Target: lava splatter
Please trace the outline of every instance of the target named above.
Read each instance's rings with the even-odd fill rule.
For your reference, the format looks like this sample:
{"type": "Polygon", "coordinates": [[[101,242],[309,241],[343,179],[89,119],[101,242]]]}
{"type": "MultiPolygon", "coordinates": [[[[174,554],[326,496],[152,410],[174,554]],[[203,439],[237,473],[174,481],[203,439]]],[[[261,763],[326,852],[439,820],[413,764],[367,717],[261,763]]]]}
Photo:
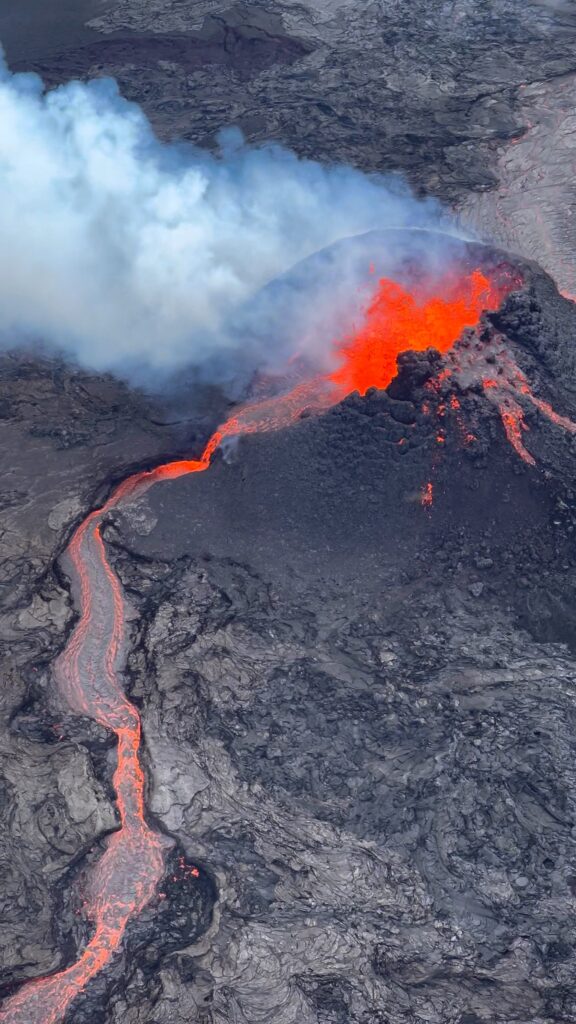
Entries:
{"type": "MultiPolygon", "coordinates": [[[[517,365],[503,337],[494,331],[489,340],[478,338],[468,346],[459,346],[450,352],[447,359],[448,364],[443,373],[465,390],[476,384],[480,384],[486,399],[498,409],[507,440],[521,459],[528,465],[535,466],[536,460],[525,445],[525,436],[528,431],[524,406],[530,405],[539,410],[545,418],[571,435],[576,434],[576,423],[556,412],[549,403],[535,395],[525,375],[517,365]]],[[[466,432],[465,437],[471,441],[475,439],[472,433],[466,432]]]]}
{"type": "Polygon", "coordinates": [[[426,508],[430,508],[433,504],[433,485],[432,481],[428,481],[423,487],[421,493],[420,501],[422,506],[426,508]]]}

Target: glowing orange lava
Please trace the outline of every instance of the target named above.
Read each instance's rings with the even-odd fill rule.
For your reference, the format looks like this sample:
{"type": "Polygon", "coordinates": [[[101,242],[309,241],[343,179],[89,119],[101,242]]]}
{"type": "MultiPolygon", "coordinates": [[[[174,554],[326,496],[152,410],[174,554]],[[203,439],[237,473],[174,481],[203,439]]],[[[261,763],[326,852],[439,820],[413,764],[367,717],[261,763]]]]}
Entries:
{"type": "MultiPolygon", "coordinates": [[[[154,895],[163,872],[163,851],[167,842],[146,823],[144,795],[145,780],[140,761],[141,725],[138,711],[123,694],[120,676],[127,609],[119,581],[108,561],[100,530],[104,517],[157,482],[207,470],[216,449],[228,437],[278,429],[296,420],[304,410],[322,411],[356,389],[364,395],[369,387],[385,388],[395,376],[397,355],[407,349],[448,351],[466,327],[476,325],[483,309],[498,307],[507,289],[494,285],[479,271],[437,285],[440,294],[425,286],[419,298],[391,280],[382,279],[359,331],[336,348],[338,367],[333,373],[299,384],[287,394],[240,407],[211,437],[199,459],[168,462],[150,471],[135,474],[122,482],[103,506],[89,514],[74,535],[68,549],[71,579],[79,589],[80,618],[54,670],[62,694],[75,712],[91,717],[117,735],[117,765],[113,778],[121,827],[108,841],[106,851],[91,877],[86,911],[94,926],[93,936],[76,963],[51,977],[28,982],[9,1000],[0,1016],[1,1024],[54,1024],[62,1019],[74,998],[109,962],[121,944],[128,921],[144,907],[154,895]]],[[[422,505],[431,506],[434,486],[429,481],[421,494],[422,505]]]]}
{"type": "Polygon", "coordinates": [[[466,327],[476,326],[483,310],[493,310],[499,307],[510,286],[496,286],[478,269],[469,275],[442,281],[440,294],[434,294],[430,286],[423,286],[420,295],[410,292],[396,282],[385,279],[380,280],[378,290],[367,311],[365,322],[352,339],[344,343],[339,350],[341,365],[329,378],[346,394],[356,390],[363,394],[371,387],[386,388],[397,373],[396,365],[398,355],[408,349],[420,352],[432,347],[443,353],[451,349],[466,327]]]}
{"type": "Polygon", "coordinates": [[[429,480],[422,489],[420,500],[423,507],[431,507],[433,503],[433,483],[429,480]]]}

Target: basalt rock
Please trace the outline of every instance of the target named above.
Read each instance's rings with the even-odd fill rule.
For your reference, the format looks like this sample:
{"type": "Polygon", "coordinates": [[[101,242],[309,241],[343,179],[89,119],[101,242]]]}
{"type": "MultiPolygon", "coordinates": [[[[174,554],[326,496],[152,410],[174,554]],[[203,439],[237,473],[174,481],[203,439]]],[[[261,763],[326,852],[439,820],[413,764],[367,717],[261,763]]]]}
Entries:
{"type": "Polygon", "coordinates": [[[156,458],[205,427],[201,417],[184,417],[179,424],[166,425],[172,414],[111,378],[95,376],[52,360],[8,353],[0,357],[3,387],[2,506],[0,615],[2,692],[0,738],[0,785],[3,821],[1,849],[3,903],[0,954],[2,991],[7,994],[22,979],[50,973],[75,957],[75,936],[59,931],[73,869],[117,824],[111,781],[114,753],[107,733],[92,722],[75,718],[56,698],[50,665],[63,647],[75,619],[74,607],[57,560],[74,527],[105,494],[111,478],[124,476],[129,467],[156,458]]]}

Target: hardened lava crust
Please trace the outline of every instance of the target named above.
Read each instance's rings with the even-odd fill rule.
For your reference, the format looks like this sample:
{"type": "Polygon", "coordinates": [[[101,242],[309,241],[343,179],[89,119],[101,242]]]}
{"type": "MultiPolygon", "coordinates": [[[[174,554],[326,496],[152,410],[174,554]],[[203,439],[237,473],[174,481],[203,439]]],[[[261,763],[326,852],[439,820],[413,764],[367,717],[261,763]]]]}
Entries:
{"type": "MultiPolygon", "coordinates": [[[[571,926],[576,891],[573,742],[576,634],[573,490],[576,410],[572,349],[576,312],[538,268],[490,250],[485,269],[511,268],[522,282],[444,357],[433,351],[404,354],[389,389],[351,396],[321,416],[303,414],[289,429],[229,441],[208,472],[158,484],[132,506],[112,511],[102,530],[111,561],[134,613],[128,638],[127,693],[142,715],[148,820],[175,843],[156,901],[129,925],[124,951],[69,1009],[65,1024],[137,1020],[157,1024],[238,1020],[322,1024],[530,1022],[569,1021],[576,1013],[571,980],[576,958],[571,926]],[[518,450],[502,416],[518,405],[524,415],[518,450]]],[[[74,609],[56,556],[95,498],[96,463],[99,501],[121,473],[120,451],[129,447],[134,465],[155,464],[171,449],[198,453],[212,426],[201,411],[176,417],[138,395],[122,419],[126,395],[115,384],[49,364],[34,365],[36,388],[43,396],[41,433],[25,403],[31,366],[13,358],[5,423],[17,433],[20,452],[36,450],[60,481],[47,529],[23,549],[39,494],[37,464],[19,459],[20,490],[28,496],[12,502],[3,563],[23,585],[5,605],[3,776],[8,814],[3,837],[6,892],[14,894],[3,935],[4,992],[72,962],[88,936],[82,905],[82,876],[101,855],[101,840],[117,826],[111,786],[114,750],[105,729],[62,711],[54,697],[50,666],[74,624],[74,609]],[[107,440],[93,433],[95,401],[107,440]]]]}
{"type": "MultiPolygon", "coordinates": [[[[149,492],[139,509],[116,517],[107,534],[116,570],[140,614],[129,663],[133,699],[140,700],[149,754],[150,808],[167,830],[214,871],[219,881],[218,928],[199,952],[190,952],[191,977],[177,990],[178,1021],[186,1022],[210,978],[209,1020],[335,1022],[538,1022],[571,1020],[576,1013],[570,978],[576,960],[570,925],[576,891],[572,740],[575,687],[574,436],[567,426],[576,415],[571,352],[576,313],[536,268],[524,265],[525,285],[442,360],[433,352],[402,356],[399,375],[387,390],[350,397],[321,417],[305,416],[287,431],[243,438],[201,477],[188,477],[149,492]],[[500,411],[479,382],[466,383],[470,362],[490,367],[503,358],[515,361],[541,409],[523,392],[522,442],[535,463],[525,460],[509,440],[500,411]],[[551,399],[564,427],[543,413],[551,399]]],[[[154,1005],[153,1020],[166,1020],[175,1008],[166,990],[154,1005]]]]}
{"type": "Polygon", "coordinates": [[[391,0],[360,5],[354,0],[151,0],[62,0],[58,7],[35,0],[5,0],[0,15],[0,36],[13,70],[35,70],[51,85],[110,74],[119,81],[122,94],[142,105],[161,137],[214,147],[220,129],[237,125],[250,143],[280,142],[305,157],[330,163],[343,162],[371,172],[400,172],[421,195],[434,196],[457,208],[464,221],[485,237],[539,261],[568,293],[576,294],[574,212],[573,112],[576,94],[576,14],[571,0],[498,0],[498,4],[471,0],[391,0]]]}

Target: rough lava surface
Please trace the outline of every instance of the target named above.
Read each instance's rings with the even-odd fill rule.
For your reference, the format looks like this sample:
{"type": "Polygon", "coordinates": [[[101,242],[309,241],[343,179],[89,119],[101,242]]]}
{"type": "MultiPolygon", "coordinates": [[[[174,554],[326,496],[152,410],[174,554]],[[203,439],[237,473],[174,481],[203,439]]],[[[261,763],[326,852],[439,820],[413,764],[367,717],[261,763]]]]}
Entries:
{"type": "MultiPolygon", "coordinates": [[[[352,397],[320,419],[305,419],[287,432],[241,440],[237,452],[202,478],[188,478],[149,493],[141,505],[142,524],[119,515],[108,536],[123,583],[141,614],[129,662],[134,697],[142,701],[150,761],[152,811],[218,878],[217,928],[206,946],[190,951],[191,962],[212,988],[208,1020],[456,1022],[572,1020],[576,1012],[570,980],[576,959],[570,925],[574,910],[574,646],[573,476],[574,440],[527,410],[533,449],[545,470],[524,466],[505,438],[500,421],[481,394],[448,385],[438,404],[454,398],[475,429],[475,441],[464,454],[453,422],[438,460],[434,413],[420,413],[437,361],[432,355],[406,359],[390,391],[352,397]],[[421,505],[419,488],[433,467],[435,501],[429,510],[421,505]]],[[[500,316],[487,318],[482,338],[501,333],[543,397],[551,387],[565,414],[576,412],[574,390],[558,388],[553,366],[567,357],[576,320],[571,304],[554,297],[549,280],[534,278],[530,293],[512,297],[500,316]]],[[[199,1000],[194,972],[175,1002],[182,1021],[190,1020],[199,1000]]]]}
{"type": "MultiPolygon", "coordinates": [[[[219,456],[208,474],[164,483],[105,523],[106,547],[134,611],[126,672],[127,691],[142,715],[150,820],[176,842],[157,901],[131,924],[122,953],[71,1008],[65,1024],[421,1024],[562,1024],[576,1019],[574,914],[576,910],[575,705],[576,683],[575,439],[526,401],[524,443],[537,465],[523,463],[506,439],[500,416],[476,383],[452,375],[430,391],[444,364],[432,352],[404,357],[389,391],[351,397],[320,418],[305,417],[286,431],[244,438],[219,456]],[[432,505],[421,503],[426,483],[433,486],[432,505]],[[475,439],[463,444],[461,422],[475,439]]],[[[210,145],[222,124],[239,123],[250,140],[276,138],[315,158],[347,160],[366,169],[403,170],[420,191],[452,201],[470,221],[548,267],[567,291],[574,248],[567,209],[572,186],[550,138],[570,148],[569,94],[574,79],[576,20],[568,3],[372,3],[238,3],[91,3],[64,28],[11,33],[11,4],[0,17],[10,60],[55,82],[75,75],[116,74],[124,91],[143,104],[161,133],[210,145]],[[538,223],[534,211],[545,194],[550,205],[538,223]]],[[[71,715],[56,701],[50,667],[73,628],[76,612],[59,559],[75,525],[127,473],[168,456],[199,451],[226,405],[212,393],[191,412],[181,395],[164,405],[106,378],[22,354],[2,356],[1,708],[0,751],[2,908],[0,942],[3,993],[72,962],[88,936],[82,912],[82,879],[117,823],[111,784],[115,753],[105,730],[71,715]]],[[[576,308],[534,264],[521,264],[526,286],[461,342],[458,352],[503,343],[542,401],[576,421],[576,308]]],[[[41,16],[29,2],[31,29],[41,16]]]]}
{"type": "MultiPolygon", "coordinates": [[[[479,389],[448,378],[430,394],[443,364],[434,352],[402,356],[399,375],[387,391],[351,397],[321,417],[305,417],[286,431],[241,439],[203,475],[160,484],[128,509],[111,513],[103,536],[133,610],[126,689],[142,714],[151,819],[177,842],[159,898],[130,927],[123,955],[72,1005],[66,1024],[94,1021],[403,1022],[565,1021],[576,1015],[571,979],[576,957],[571,927],[576,896],[573,738],[576,631],[574,612],[574,439],[526,404],[527,442],[538,466],[522,463],[506,438],[499,415],[479,389]],[[462,446],[458,416],[474,428],[474,444],[462,446]],[[422,505],[422,484],[431,478],[434,504],[422,505]],[[440,412],[458,402],[452,423],[440,412]],[[436,441],[441,413],[446,442],[436,441]]],[[[82,872],[116,822],[109,785],[114,756],[105,732],[55,707],[49,665],[74,617],[55,559],[65,523],[44,538],[36,573],[7,609],[5,783],[7,791],[5,965],[9,984],[68,963],[87,936],[81,914],[82,872]]],[[[461,341],[455,353],[502,338],[538,395],[576,419],[572,341],[576,311],[534,265],[524,264],[525,287],[461,341]]],[[[60,369],[70,403],[55,400],[44,366],[33,371],[44,382],[46,414],[81,428],[85,392],[103,383],[60,369]]],[[[129,416],[111,416],[116,436],[163,452],[167,427],[154,422],[144,399],[133,398],[129,416]]],[[[62,468],[57,513],[74,519],[93,498],[91,473],[82,492],[62,468]],[[74,488],[78,505],[64,508],[62,495],[74,488]]],[[[50,435],[43,457],[60,470],[70,452],[50,435]]],[[[17,524],[27,504],[19,499],[11,522],[17,524]]],[[[15,383],[28,364],[12,360],[15,383]]],[[[108,479],[118,473],[111,445],[108,479]]],[[[84,460],[95,455],[84,437],[84,460]]]]}

